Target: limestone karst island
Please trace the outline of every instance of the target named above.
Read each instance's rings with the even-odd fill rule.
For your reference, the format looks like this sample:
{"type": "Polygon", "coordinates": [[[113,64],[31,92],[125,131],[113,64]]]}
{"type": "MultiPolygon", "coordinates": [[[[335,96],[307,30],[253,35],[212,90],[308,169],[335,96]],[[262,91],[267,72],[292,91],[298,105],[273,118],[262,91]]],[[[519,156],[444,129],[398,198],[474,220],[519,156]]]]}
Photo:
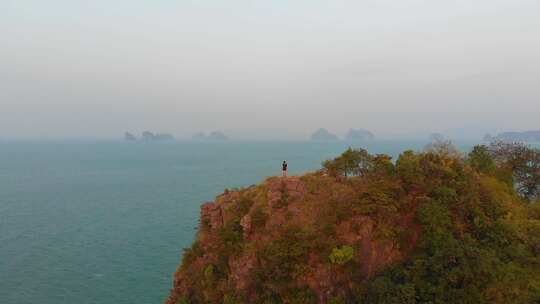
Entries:
{"type": "Polygon", "coordinates": [[[272,177],[257,185],[233,191],[227,189],[213,201],[202,205],[197,236],[192,246],[184,250],[182,262],[174,275],[173,287],[165,304],[210,303],[527,303],[540,303],[540,206],[532,202],[538,197],[540,174],[540,151],[523,145],[498,142],[487,146],[480,145],[464,156],[449,144],[438,143],[429,146],[422,152],[404,151],[395,161],[383,154],[373,155],[362,149],[349,149],[337,158],[324,162],[320,170],[300,176],[272,177]]]}

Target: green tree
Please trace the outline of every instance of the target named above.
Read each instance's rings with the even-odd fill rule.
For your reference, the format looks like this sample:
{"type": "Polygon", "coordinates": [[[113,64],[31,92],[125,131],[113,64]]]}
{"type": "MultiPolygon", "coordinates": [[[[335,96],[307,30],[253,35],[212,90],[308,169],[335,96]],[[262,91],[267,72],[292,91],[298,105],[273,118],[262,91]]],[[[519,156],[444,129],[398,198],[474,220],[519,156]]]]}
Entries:
{"type": "Polygon", "coordinates": [[[374,157],[368,153],[365,149],[352,149],[350,146],[347,150],[338,157],[333,160],[328,160],[323,163],[323,166],[327,172],[331,175],[336,176],[340,175],[345,176],[350,176],[348,175],[357,176],[362,175],[371,171],[374,165],[373,161],[374,157]]]}
{"type": "Polygon", "coordinates": [[[483,145],[476,145],[473,149],[468,156],[468,161],[471,166],[477,170],[484,173],[491,174],[495,172],[496,166],[494,161],[489,151],[487,146],[483,145]]]}
{"type": "Polygon", "coordinates": [[[529,200],[532,200],[540,195],[540,149],[532,148],[521,143],[510,143],[499,141],[490,144],[489,150],[491,154],[498,166],[509,171],[512,175],[514,185],[521,196],[529,200]]]}

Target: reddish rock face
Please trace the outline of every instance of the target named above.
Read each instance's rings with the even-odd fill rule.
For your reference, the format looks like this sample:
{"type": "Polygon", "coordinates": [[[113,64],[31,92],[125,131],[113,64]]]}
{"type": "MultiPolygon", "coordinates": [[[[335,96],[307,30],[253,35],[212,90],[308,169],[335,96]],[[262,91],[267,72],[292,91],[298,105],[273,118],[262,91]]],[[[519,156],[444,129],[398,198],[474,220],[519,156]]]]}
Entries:
{"type": "Polygon", "coordinates": [[[374,223],[369,217],[365,216],[359,216],[343,222],[338,225],[336,229],[337,234],[344,244],[352,245],[362,240],[371,239],[374,223]],[[354,228],[356,225],[357,229],[354,228]]]}
{"type": "Polygon", "coordinates": [[[318,302],[321,303],[326,303],[328,297],[332,291],[334,283],[334,275],[329,267],[325,265],[318,264],[315,269],[310,275],[305,278],[306,282],[310,287],[316,294],[318,302]]]}
{"type": "Polygon", "coordinates": [[[243,230],[243,234],[244,238],[247,238],[251,231],[251,223],[252,225],[251,216],[248,214],[246,214],[241,220],[240,224],[243,230]]]}
{"type": "Polygon", "coordinates": [[[216,200],[216,204],[221,208],[221,213],[223,220],[223,224],[225,225],[237,216],[235,208],[240,197],[239,193],[230,191],[226,194],[221,196],[216,200]]]}
{"type": "Polygon", "coordinates": [[[267,195],[268,205],[271,208],[275,208],[278,204],[282,197],[282,192],[280,191],[275,191],[269,190],[267,195]]]}
{"type": "Polygon", "coordinates": [[[229,261],[229,265],[231,272],[229,279],[231,283],[237,291],[242,293],[246,293],[251,285],[250,275],[253,268],[257,266],[257,258],[253,255],[243,255],[236,259],[232,259],[229,261]]]}
{"type": "Polygon", "coordinates": [[[278,202],[286,197],[290,200],[297,200],[301,199],[306,195],[307,191],[305,186],[298,177],[289,177],[285,178],[280,178],[275,180],[271,182],[269,186],[269,190],[267,194],[268,205],[273,208],[278,202]]]}
{"type": "MultiPolygon", "coordinates": [[[[227,259],[228,271],[227,278],[222,283],[231,288],[239,295],[255,303],[260,300],[252,281],[256,273],[257,268],[261,266],[257,253],[261,251],[273,241],[280,239],[280,234],[286,226],[297,225],[316,230],[318,217],[322,216],[319,209],[331,192],[324,194],[325,188],[321,189],[315,194],[308,194],[306,185],[297,177],[269,179],[262,187],[252,190],[252,194],[244,197],[238,192],[230,191],[218,197],[215,202],[207,202],[201,206],[201,221],[203,225],[198,235],[203,253],[186,268],[176,274],[175,286],[168,303],[174,304],[180,296],[185,296],[202,283],[191,280],[192,274],[202,273],[209,264],[220,263],[220,257],[216,255],[215,246],[220,243],[218,229],[226,228],[228,221],[238,220],[242,231],[242,251],[237,255],[232,255],[227,259]],[[238,202],[247,197],[255,200],[250,210],[243,214],[238,214],[238,202]],[[262,226],[254,227],[254,208],[262,209],[268,218],[262,226]]],[[[354,246],[357,272],[361,280],[367,280],[385,267],[404,259],[404,250],[394,241],[380,240],[375,237],[377,225],[374,219],[368,216],[355,215],[335,224],[336,244],[354,246]]],[[[321,256],[322,252],[311,252],[306,262],[308,269],[306,273],[294,279],[294,286],[308,286],[315,295],[319,303],[325,303],[337,295],[347,296],[350,291],[351,279],[350,274],[330,263],[327,256],[321,256]]],[[[396,226],[411,230],[409,242],[413,248],[420,232],[415,226],[412,215],[400,215],[393,219],[396,226]]]]}
{"type": "Polygon", "coordinates": [[[207,224],[210,228],[215,229],[220,229],[223,225],[223,220],[221,207],[217,204],[212,202],[205,202],[201,207],[201,222],[207,224]]]}

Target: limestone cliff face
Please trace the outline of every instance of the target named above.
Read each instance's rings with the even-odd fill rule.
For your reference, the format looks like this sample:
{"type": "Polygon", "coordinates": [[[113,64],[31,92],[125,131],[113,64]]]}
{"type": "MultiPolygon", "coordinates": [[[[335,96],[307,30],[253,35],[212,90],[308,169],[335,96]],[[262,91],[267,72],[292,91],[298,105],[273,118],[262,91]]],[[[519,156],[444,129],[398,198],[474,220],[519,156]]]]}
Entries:
{"type": "MultiPolygon", "coordinates": [[[[337,296],[347,298],[353,288],[350,282],[366,280],[387,266],[400,261],[415,244],[421,231],[413,222],[412,213],[394,213],[383,222],[361,212],[354,212],[340,205],[361,191],[363,185],[351,186],[329,177],[314,174],[301,177],[272,178],[260,185],[237,191],[227,191],[216,198],[215,202],[204,203],[201,207],[201,222],[194,247],[186,252],[183,263],[175,275],[174,286],[166,303],[226,303],[262,303],[264,299],[294,290],[309,290],[311,302],[325,303],[337,296]],[[342,248],[348,246],[354,249],[353,256],[343,263],[332,263],[329,259],[333,249],[342,248]],[[384,233],[394,234],[398,231],[403,234],[403,238],[387,237],[384,233]]],[[[297,302],[282,296],[283,303],[293,303],[297,302]]]]}

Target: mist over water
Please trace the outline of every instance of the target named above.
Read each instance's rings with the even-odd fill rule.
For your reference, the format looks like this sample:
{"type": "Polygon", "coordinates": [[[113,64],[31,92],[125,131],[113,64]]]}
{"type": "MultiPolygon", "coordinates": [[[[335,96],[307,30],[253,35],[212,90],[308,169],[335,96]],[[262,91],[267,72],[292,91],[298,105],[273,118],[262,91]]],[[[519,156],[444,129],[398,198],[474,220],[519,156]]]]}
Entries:
{"type": "Polygon", "coordinates": [[[237,139],[305,140],[317,128],[324,127],[341,136],[350,128],[367,128],[381,138],[426,138],[431,132],[441,132],[452,138],[480,140],[486,132],[538,129],[538,95],[537,80],[540,76],[540,3],[534,0],[422,1],[279,1],[161,1],[154,3],[139,1],[20,1],[6,0],[0,10],[1,27],[0,68],[0,138],[120,138],[125,130],[138,133],[146,130],[171,133],[179,138],[188,138],[196,132],[220,130],[237,139]]]}

